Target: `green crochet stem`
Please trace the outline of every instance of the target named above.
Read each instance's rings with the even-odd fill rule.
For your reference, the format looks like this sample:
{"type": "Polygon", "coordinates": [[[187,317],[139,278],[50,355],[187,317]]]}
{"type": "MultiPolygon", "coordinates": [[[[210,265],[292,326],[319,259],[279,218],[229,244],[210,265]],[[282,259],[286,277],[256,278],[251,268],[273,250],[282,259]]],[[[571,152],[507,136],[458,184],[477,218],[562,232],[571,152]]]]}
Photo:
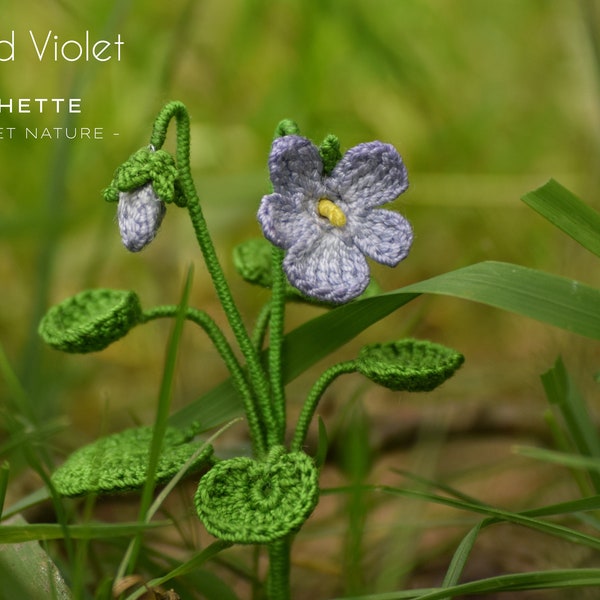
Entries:
{"type": "Polygon", "coordinates": [[[190,121],[188,112],[184,104],[178,101],[173,101],[164,106],[155,121],[150,143],[154,148],[160,149],[164,143],[170,121],[174,118],[176,122],[176,158],[179,180],[182,191],[187,201],[187,207],[199,245],[218,297],[225,313],[232,331],[246,360],[249,378],[255,393],[255,401],[253,411],[259,415],[258,421],[264,425],[264,430],[249,422],[252,438],[260,441],[254,441],[257,448],[267,448],[277,444],[279,438],[277,418],[273,413],[270,396],[269,382],[261,364],[258,353],[254,347],[245,327],[226,280],[209,233],[191,173],[190,160],[190,121]]]}
{"type": "Polygon", "coordinates": [[[290,564],[291,542],[291,535],[272,543],[268,546],[269,562],[269,569],[267,583],[267,597],[271,600],[290,600],[290,564]]]}
{"type": "Polygon", "coordinates": [[[325,371],[313,385],[308,395],[298,419],[290,448],[291,452],[301,451],[304,444],[309,427],[319,402],[325,391],[336,378],[344,374],[357,372],[356,360],[351,360],[334,365],[325,371]]]}
{"type": "Polygon", "coordinates": [[[262,308],[256,320],[252,333],[252,341],[257,351],[260,352],[263,347],[267,329],[270,321],[271,309],[271,301],[269,300],[262,308]]]}
{"type": "MultiPolygon", "coordinates": [[[[285,252],[273,245],[272,252],[272,296],[270,310],[268,362],[272,396],[272,408],[277,424],[277,439],[280,444],[284,443],[286,426],[286,414],[285,395],[282,371],[282,355],[284,324],[286,292],[287,281],[282,266],[285,252]]],[[[275,131],[274,138],[300,133],[299,128],[295,122],[289,119],[285,119],[279,122],[275,131]]]]}
{"type": "Polygon", "coordinates": [[[282,355],[284,324],[286,288],[286,278],[282,268],[282,264],[285,252],[273,245],[272,256],[272,275],[273,279],[272,288],[272,296],[270,317],[268,358],[269,362],[269,372],[271,384],[273,407],[273,411],[277,419],[279,444],[283,444],[285,438],[286,422],[286,408],[282,369],[282,355]]]}
{"type": "MultiPolygon", "coordinates": [[[[247,381],[244,371],[222,331],[210,316],[205,312],[192,307],[186,307],[185,318],[200,326],[206,333],[225,363],[231,375],[234,384],[243,401],[246,415],[251,431],[261,431],[261,435],[253,439],[255,453],[259,455],[266,453],[267,449],[263,446],[264,436],[263,426],[254,404],[253,393],[247,381]]],[[[140,322],[144,323],[159,318],[176,317],[179,309],[178,305],[165,305],[143,311],[140,322]]]]}

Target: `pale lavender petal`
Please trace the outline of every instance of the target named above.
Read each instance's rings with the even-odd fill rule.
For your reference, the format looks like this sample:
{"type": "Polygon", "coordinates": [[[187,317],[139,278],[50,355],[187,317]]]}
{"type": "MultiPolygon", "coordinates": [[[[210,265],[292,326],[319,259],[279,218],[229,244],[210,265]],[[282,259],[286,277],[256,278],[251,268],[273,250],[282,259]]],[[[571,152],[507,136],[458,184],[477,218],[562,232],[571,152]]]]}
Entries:
{"type": "Polygon", "coordinates": [[[367,143],[360,144],[348,150],[336,166],[327,182],[327,187],[342,200],[343,205],[352,206],[355,210],[359,207],[363,209],[382,205],[393,200],[408,188],[408,177],[406,168],[401,157],[392,145],[375,141],[367,143]]]}
{"type": "Polygon", "coordinates": [[[153,240],[161,223],[166,210],[165,205],[158,197],[152,187],[151,182],[130,192],[120,192],[117,213],[118,222],[123,244],[130,252],[137,252],[141,250],[153,240]]]}
{"type": "Polygon", "coordinates": [[[282,195],[278,193],[273,193],[262,198],[257,215],[258,220],[264,235],[269,241],[280,248],[287,249],[303,238],[318,230],[317,221],[301,208],[302,198],[298,195],[282,195]]]}
{"type": "Polygon", "coordinates": [[[292,285],[308,296],[325,302],[338,303],[346,302],[360,295],[367,288],[370,278],[368,264],[360,251],[354,245],[349,245],[338,235],[322,235],[316,234],[301,238],[287,253],[283,263],[283,267],[288,279],[292,285]]]}
{"type": "Polygon", "coordinates": [[[309,140],[300,136],[288,135],[274,139],[269,159],[269,165],[270,177],[274,191],[282,194],[282,195],[300,193],[312,195],[316,186],[321,184],[323,167],[321,158],[317,147],[309,140]]]}
{"type": "Polygon", "coordinates": [[[389,210],[381,209],[374,209],[364,214],[360,220],[352,224],[352,234],[354,242],[360,251],[370,258],[380,263],[390,266],[395,266],[408,255],[413,239],[413,234],[411,226],[407,220],[400,214],[389,210]]]}

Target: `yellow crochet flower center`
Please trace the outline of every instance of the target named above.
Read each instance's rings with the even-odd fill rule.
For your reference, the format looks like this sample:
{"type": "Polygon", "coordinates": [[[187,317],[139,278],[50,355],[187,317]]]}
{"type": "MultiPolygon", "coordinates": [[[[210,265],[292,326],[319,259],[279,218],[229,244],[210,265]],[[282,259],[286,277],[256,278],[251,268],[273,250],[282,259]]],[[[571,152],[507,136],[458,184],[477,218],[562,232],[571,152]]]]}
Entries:
{"type": "Polygon", "coordinates": [[[346,217],[344,213],[337,205],[327,198],[321,198],[318,203],[317,210],[320,216],[327,218],[331,224],[337,227],[343,227],[346,223],[346,217]]]}

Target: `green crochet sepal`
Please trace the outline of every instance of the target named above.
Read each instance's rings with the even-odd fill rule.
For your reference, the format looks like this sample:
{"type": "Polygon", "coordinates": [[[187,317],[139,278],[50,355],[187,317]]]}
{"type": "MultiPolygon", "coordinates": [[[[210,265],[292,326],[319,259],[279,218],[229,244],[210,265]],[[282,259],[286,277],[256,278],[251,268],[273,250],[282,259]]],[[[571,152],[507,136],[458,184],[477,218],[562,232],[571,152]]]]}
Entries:
{"type": "MultiPolygon", "coordinates": [[[[59,494],[66,496],[78,496],[90,494],[111,494],[142,489],[145,483],[153,433],[152,427],[139,427],[125,430],[102,438],[75,451],[52,475],[52,483],[59,494]]],[[[187,432],[170,426],[166,431],[156,473],[157,484],[166,482],[178,473],[192,456],[202,448],[186,472],[194,472],[213,463],[213,447],[201,441],[190,441],[194,436],[197,428],[191,428],[187,432]]]]}
{"type": "Polygon", "coordinates": [[[342,157],[342,154],[340,148],[340,143],[338,137],[333,134],[328,134],[318,148],[323,164],[323,171],[325,175],[330,175],[336,165],[342,157]]]}
{"type": "Polygon", "coordinates": [[[177,177],[178,173],[174,158],[167,152],[161,149],[157,150],[151,147],[145,147],[138,150],[116,169],[112,182],[103,192],[104,199],[109,202],[118,202],[120,192],[131,192],[151,183],[154,192],[159,199],[166,203],[172,202],[182,207],[186,205],[186,198],[181,192],[177,177]]]}
{"type": "MultiPolygon", "coordinates": [[[[271,289],[273,280],[272,273],[272,252],[273,246],[264,238],[255,238],[244,241],[233,248],[233,264],[238,274],[249,283],[271,289]]],[[[288,301],[305,303],[318,306],[333,307],[334,304],[323,302],[304,295],[296,288],[286,282],[285,296],[288,301]]],[[[370,284],[360,298],[370,297],[381,293],[381,287],[372,279],[370,284]]]]}
{"type": "MultiPolygon", "coordinates": [[[[338,137],[333,134],[328,134],[320,145],[319,150],[323,165],[323,174],[329,175],[341,158],[342,154],[340,148],[340,143],[338,137]]],[[[274,138],[282,137],[288,135],[300,135],[300,128],[294,120],[288,119],[283,119],[278,124],[275,130],[274,138]]]]}
{"type": "Polygon", "coordinates": [[[357,370],[366,377],[376,383],[390,389],[397,391],[430,391],[437,387],[452,376],[464,361],[464,356],[455,350],[433,342],[410,339],[406,339],[390,343],[369,345],[362,348],[356,361],[357,370]]]}
{"type": "Polygon", "coordinates": [[[242,544],[270,543],[298,530],[314,509],[319,498],[318,472],[312,459],[303,452],[287,453],[283,446],[276,446],[270,451],[266,461],[259,462],[247,457],[239,457],[219,462],[201,478],[194,500],[198,515],[209,533],[222,540],[242,544]]]}
{"type": "Polygon", "coordinates": [[[51,346],[62,351],[74,353],[87,353],[101,350],[122,337],[143,319],[139,298],[135,292],[100,288],[81,292],[50,308],[39,324],[38,331],[43,340],[51,346]]]}

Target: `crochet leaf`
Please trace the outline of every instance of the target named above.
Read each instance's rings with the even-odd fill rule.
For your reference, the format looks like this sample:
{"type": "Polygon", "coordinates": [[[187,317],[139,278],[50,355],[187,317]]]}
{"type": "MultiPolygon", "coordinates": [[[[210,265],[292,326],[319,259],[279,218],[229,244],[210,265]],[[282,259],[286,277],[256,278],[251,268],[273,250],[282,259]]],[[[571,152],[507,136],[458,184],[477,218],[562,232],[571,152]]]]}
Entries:
{"type": "Polygon", "coordinates": [[[356,361],[357,370],[366,377],[376,383],[390,389],[397,391],[430,391],[437,387],[452,376],[464,361],[464,356],[455,350],[433,342],[410,339],[383,344],[372,344],[362,348],[356,361]]]}
{"type": "Polygon", "coordinates": [[[236,246],[233,251],[233,261],[235,269],[245,281],[262,287],[269,288],[272,286],[272,246],[268,241],[263,238],[255,238],[246,241],[236,246]]]}
{"type": "Polygon", "coordinates": [[[122,337],[142,319],[142,311],[138,296],[132,291],[104,289],[100,288],[81,292],[50,308],[39,324],[38,331],[43,340],[51,346],[62,351],[74,353],[87,353],[101,350],[122,337]]]}
{"type": "MultiPolygon", "coordinates": [[[[150,426],[129,429],[102,438],[75,451],[52,475],[52,483],[60,494],[67,496],[76,496],[94,493],[99,494],[109,494],[142,489],[146,480],[153,430],[150,426]]],[[[186,432],[170,426],[165,433],[162,452],[159,459],[156,477],[158,483],[165,482],[175,476],[192,455],[204,445],[206,446],[195,459],[188,472],[196,471],[206,465],[211,463],[213,450],[211,446],[201,441],[190,441],[194,434],[193,430],[186,432]]]]}
{"type": "Polygon", "coordinates": [[[217,463],[200,481],[195,497],[195,503],[198,514],[209,533],[225,541],[242,544],[269,543],[297,530],[312,512],[318,501],[318,472],[311,458],[302,452],[287,453],[283,447],[273,447],[265,462],[259,462],[247,457],[238,457],[217,463]]]}

